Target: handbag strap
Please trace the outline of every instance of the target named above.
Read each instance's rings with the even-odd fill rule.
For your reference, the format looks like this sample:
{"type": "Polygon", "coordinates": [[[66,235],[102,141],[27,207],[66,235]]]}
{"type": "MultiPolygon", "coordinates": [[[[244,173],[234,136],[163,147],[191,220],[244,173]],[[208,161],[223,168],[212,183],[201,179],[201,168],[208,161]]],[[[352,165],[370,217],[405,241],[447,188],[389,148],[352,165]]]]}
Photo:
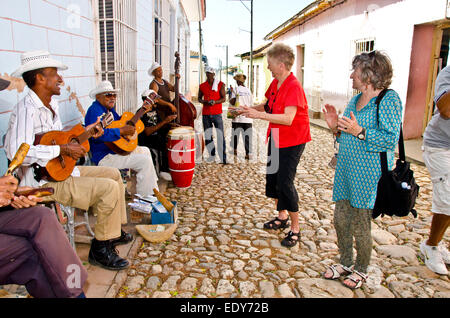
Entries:
{"type": "MultiPolygon", "coordinates": [[[[406,160],[404,145],[404,141],[402,127],[402,123],[400,126],[400,133],[398,145],[399,145],[399,157],[401,161],[405,162],[406,160]]],[[[379,105],[382,99],[385,95],[390,89],[383,89],[377,97],[375,103],[377,107],[377,113],[376,111],[377,121],[377,127],[379,127],[379,105]]],[[[385,152],[380,152],[381,168],[383,174],[385,174],[388,172],[387,157],[387,153],[385,152]]]]}

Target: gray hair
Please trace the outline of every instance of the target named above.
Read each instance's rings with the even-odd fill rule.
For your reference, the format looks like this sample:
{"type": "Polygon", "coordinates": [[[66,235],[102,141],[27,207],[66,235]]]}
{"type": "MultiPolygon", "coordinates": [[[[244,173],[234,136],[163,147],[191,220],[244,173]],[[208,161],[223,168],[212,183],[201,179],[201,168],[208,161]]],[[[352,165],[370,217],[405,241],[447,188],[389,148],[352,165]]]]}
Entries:
{"type": "Polygon", "coordinates": [[[268,57],[273,58],[284,64],[289,71],[291,69],[293,65],[295,60],[295,56],[293,51],[291,47],[282,43],[276,43],[268,50],[267,55],[268,57]]]}
{"type": "Polygon", "coordinates": [[[359,68],[361,71],[361,80],[363,83],[372,85],[374,89],[388,89],[392,81],[393,71],[392,65],[390,60],[388,56],[376,50],[368,53],[362,53],[358,55],[353,58],[352,65],[353,69],[359,68]]]}

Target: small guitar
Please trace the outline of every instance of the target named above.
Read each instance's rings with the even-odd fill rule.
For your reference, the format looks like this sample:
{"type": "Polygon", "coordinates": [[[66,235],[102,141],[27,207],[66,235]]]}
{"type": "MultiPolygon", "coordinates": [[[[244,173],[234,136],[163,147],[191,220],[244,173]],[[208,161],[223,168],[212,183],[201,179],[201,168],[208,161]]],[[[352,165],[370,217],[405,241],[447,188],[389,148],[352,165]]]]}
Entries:
{"type": "MultiPolygon", "coordinates": [[[[99,125],[104,128],[114,121],[112,113],[107,113],[102,115],[99,124],[87,130],[80,124],[79,124],[64,131],[50,131],[42,134],[36,135],[34,144],[49,145],[62,145],[70,143],[78,143],[84,148],[87,153],[90,149],[89,138],[92,137],[99,128],[99,125]]],[[[62,181],[68,178],[71,174],[75,166],[77,161],[69,156],[65,155],[61,155],[49,161],[45,167],[40,167],[40,174],[50,181],[62,181]]]]}
{"type": "Polygon", "coordinates": [[[119,120],[117,120],[108,125],[107,129],[112,128],[121,128],[127,125],[133,125],[136,129],[134,135],[130,136],[122,136],[117,140],[113,142],[107,142],[105,143],[111,150],[120,155],[126,155],[130,153],[136,149],[138,142],[138,135],[144,131],[145,127],[143,123],[140,119],[144,114],[151,110],[151,105],[148,103],[154,104],[156,99],[162,97],[152,91],[147,98],[148,102],[143,105],[134,115],[130,112],[124,112],[119,120]]]}
{"type": "Polygon", "coordinates": [[[54,189],[50,187],[46,188],[35,188],[28,190],[19,190],[15,192],[15,195],[18,196],[27,196],[25,197],[32,195],[38,197],[43,197],[48,196],[54,194],[54,189]]]}

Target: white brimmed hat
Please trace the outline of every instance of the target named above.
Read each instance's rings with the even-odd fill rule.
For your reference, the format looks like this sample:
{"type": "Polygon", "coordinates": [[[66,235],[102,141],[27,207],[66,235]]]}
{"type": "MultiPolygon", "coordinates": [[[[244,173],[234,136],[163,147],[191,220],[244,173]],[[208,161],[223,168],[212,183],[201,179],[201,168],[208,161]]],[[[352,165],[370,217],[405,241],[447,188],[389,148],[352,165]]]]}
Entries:
{"type": "Polygon", "coordinates": [[[104,93],[110,93],[108,92],[117,93],[121,90],[117,89],[116,88],[115,90],[110,81],[102,81],[98,86],[89,93],[89,95],[92,99],[96,99],[96,95],[104,93]]]}
{"type": "Polygon", "coordinates": [[[16,71],[11,74],[11,76],[16,77],[21,77],[24,73],[35,70],[50,67],[54,67],[60,70],[66,70],[69,68],[59,61],[50,58],[50,53],[47,51],[29,51],[31,52],[26,52],[21,55],[21,65],[16,71]]]}
{"type": "Polygon", "coordinates": [[[208,73],[216,74],[215,69],[209,66],[205,68],[205,72],[208,73]]]}
{"type": "Polygon", "coordinates": [[[162,66],[157,62],[154,62],[150,68],[149,68],[148,72],[149,76],[154,77],[154,75],[152,74],[154,70],[155,70],[160,67],[162,66]]]}

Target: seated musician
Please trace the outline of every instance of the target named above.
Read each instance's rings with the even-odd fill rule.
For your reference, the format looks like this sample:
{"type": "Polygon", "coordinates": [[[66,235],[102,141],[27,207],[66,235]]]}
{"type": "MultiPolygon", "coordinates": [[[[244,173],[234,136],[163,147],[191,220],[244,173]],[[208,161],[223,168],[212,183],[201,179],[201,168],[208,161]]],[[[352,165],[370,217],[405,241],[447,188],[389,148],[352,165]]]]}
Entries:
{"type": "Polygon", "coordinates": [[[13,194],[17,189],[18,180],[12,176],[0,177],[0,205],[2,209],[0,215],[0,285],[16,284],[25,286],[29,294],[36,298],[86,298],[82,289],[87,278],[87,272],[68,240],[65,232],[50,208],[35,205],[43,199],[35,196],[17,196],[13,194]],[[77,284],[67,284],[73,275],[78,275],[74,280],[78,280],[77,284]]]}
{"type": "MultiPolygon", "coordinates": [[[[93,214],[98,216],[95,226],[95,237],[92,241],[88,259],[91,264],[98,265],[111,270],[120,270],[129,267],[129,262],[118,255],[114,246],[118,244],[125,244],[131,241],[133,236],[121,230],[121,224],[126,224],[127,220],[125,200],[125,191],[119,169],[104,167],[78,166],[73,169],[72,175],[63,181],[55,182],[47,179],[45,175],[40,174],[39,167],[45,167],[50,160],[67,156],[77,160],[86,155],[85,149],[78,143],[57,144],[52,146],[40,145],[33,145],[36,135],[51,131],[62,131],[62,125],[58,109],[58,101],[52,97],[60,94],[63,83],[62,77],[58,73],[58,69],[63,70],[68,68],[57,60],[51,59],[49,53],[44,51],[24,52],[21,57],[22,65],[11,75],[17,77],[22,76],[30,90],[28,94],[13,108],[10,118],[9,125],[5,138],[5,149],[8,159],[12,159],[22,143],[31,145],[22,165],[17,171],[20,180],[20,185],[35,187],[49,187],[54,188],[54,194],[45,198],[63,205],[88,210],[91,206],[93,214]]],[[[99,128],[97,136],[103,132],[99,128]]]]}
{"type": "Polygon", "coordinates": [[[144,133],[139,135],[139,145],[158,150],[161,154],[159,157],[160,177],[168,181],[171,181],[171,176],[169,172],[167,142],[167,136],[172,127],[171,123],[176,119],[177,108],[171,103],[170,95],[170,91],[175,91],[174,86],[162,78],[163,74],[162,68],[159,64],[155,62],[148,71],[149,75],[153,79],[148,87],[162,97],[156,100],[157,110],[148,113],[142,117],[145,127],[144,133]]]}
{"type": "MultiPolygon", "coordinates": [[[[126,124],[121,128],[105,128],[103,136],[96,139],[91,138],[90,141],[92,157],[92,161],[99,166],[112,167],[120,169],[130,169],[135,171],[137,179],[136,186],[136,192],[143,196],[153,195],[153,188],[159,190],[157,182],[158,180],[149,148],[137,146],[134,151],[126,155],[121,155],[110,149],[106,143],[116,141],[123,137],[132,136],[136,133],[136,127],[130,124],[126,124]]],[[[115,110],[116,102],[116,97],[119,90],[114,89],[112,85],[109,81],[103,81],[94,89],[90,93],[90,97],[95,100],[86,113],[85,124],[89,125],[95,122],[99,116],[108,111],[114,115],[114,118],[117,122],[121,118],[115,110]]],[[[150,103],[145,103],[144,107],[151,107],[150,103]]]]}

